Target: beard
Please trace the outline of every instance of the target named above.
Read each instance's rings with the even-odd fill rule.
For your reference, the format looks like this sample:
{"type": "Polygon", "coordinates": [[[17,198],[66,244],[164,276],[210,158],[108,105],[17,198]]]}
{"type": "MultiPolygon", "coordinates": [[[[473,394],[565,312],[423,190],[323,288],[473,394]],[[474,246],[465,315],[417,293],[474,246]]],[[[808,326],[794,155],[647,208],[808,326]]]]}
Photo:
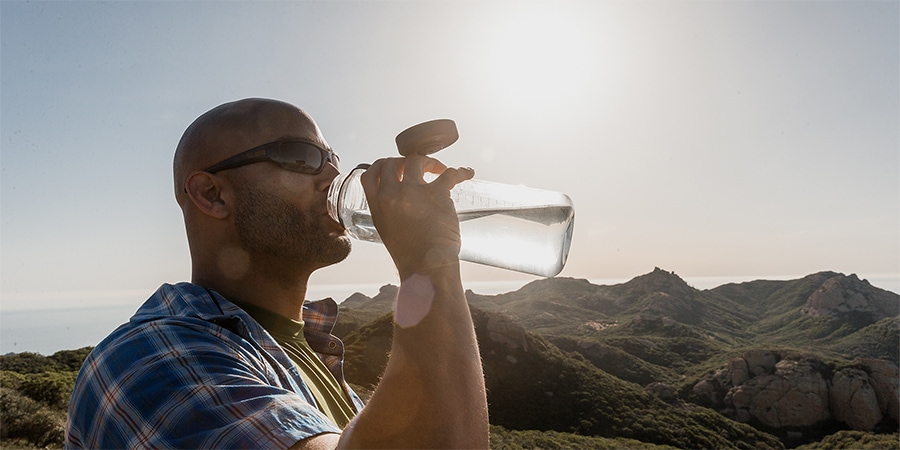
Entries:
{"type": "Polygon", "coordinates": [[[265,193],[253,187],[251,183],[244,183],[236,192],[234,215],[236,232],[243,247],[251,254],[260,254],[298,263],[308,264],[312,263],[322,267],[337,263],[345,259],[351,251],[351,244],[346,236],[332,237],[321,229],[321,217],[303,211],[282,199],[265,193]]]}

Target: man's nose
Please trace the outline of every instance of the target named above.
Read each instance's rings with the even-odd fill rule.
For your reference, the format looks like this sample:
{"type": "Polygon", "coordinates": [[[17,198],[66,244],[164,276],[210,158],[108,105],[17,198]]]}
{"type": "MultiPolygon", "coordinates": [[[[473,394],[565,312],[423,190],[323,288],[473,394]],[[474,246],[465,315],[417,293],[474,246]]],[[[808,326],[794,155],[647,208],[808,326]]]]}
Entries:
{"type": "Polygon", "coordinates": [[[317,179],[316,181],[318,190],[322,190],[327,191],[333,180],[340,174],[340,170],[335,166],[333,162],[327,162],[320,173],[317,175],[317,179]]]}

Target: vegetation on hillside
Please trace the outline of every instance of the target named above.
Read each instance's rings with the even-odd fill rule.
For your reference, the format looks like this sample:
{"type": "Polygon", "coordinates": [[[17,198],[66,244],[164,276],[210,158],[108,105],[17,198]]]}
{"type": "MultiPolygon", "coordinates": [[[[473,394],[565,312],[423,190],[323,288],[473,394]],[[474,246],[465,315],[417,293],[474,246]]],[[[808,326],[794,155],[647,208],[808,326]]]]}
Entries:
{"type": "Polygon", "coordinates": [[[572,433],[564,433],[553,431],[521,430],[510,430],[493,424],[490,429],[491,448],[495,450],[523,450],[527,449],[558,450],[566,450],[578,448],[582,449],[611,450],[674,450],[675,447],[653,444],[625,438],[608,438],[585,436],[572,433]]]}
{"type": "Polygon", "coordinates": [[[61,351],[49,357],[34,353],[23,353],[0,356],[0,447],[6,448],[10,447],[27,446],[54,448],[62,447],[67,408],[77,372],[91,348],[61,351]]]}
{"type": "MultiPolygon", "coordinates": [[[[497,324],[480,324],[479,337],[488,382],[492,423],[511,429],[555,430],[586,435],[633,437],[642,441],[705,448],[713,442],[690,441],[708,435],[724,436],[732,443],[715,446],[765,446],[774,432],[784,445],[797,445],[817,440],[846,426],[832,418],[803,429],[794,428],[772,429],[745,417],[736,429],[717,411],[701,408],[692,389],[699,382],[720,373],[730,362],[748,352],[768,351],[790,366],[793,359],[825,368],[824,383],[843,367],[868,368],[853,361],[860,359],[879,359],[897,364],[900,357],[900,296],[876,288],[852,275],[823,272],[792,281],[755,281],[700,291],[690,286],[673,273],[658,269],[617,286],[596,286],[585,280],[561,278],[535,281],[514,292],[487,297],[468,290],[467,297],[474,310],[483,309],[497,324]],[[498,332],[505,346],[515,343],[531,352],[492,348],[498,332]],[[700,425],[684,422],[707,413],[716,420],[700,425]],[[760,435],[740,435],[751,424],[760,435]],[[675,427],[682,431],[680,437],[668,432],[675,427]],[[647,410],[659,420],[644,419],[647,410]],[[667,415],[674,409],[676,417],[667,415]]],[[[345,339],[362,354],[354,363],[372,365],[351,373],[373,387],[386,357],[390,334],[390,295],[381,295],[395,287],[386,287],[370,301],[359,295],[346,308],[354,314],[356,332],[345,339]],[[379,321],[360,328],[358,324],[379,317],[379,321]]],[[[880,432],[897,430],[898,424],[884,411],[884,419],[877,427],[880,432]]]]}
{"type": "Polygon", "coordinates": [[[840,431],[831,435],[827,436],[821,441],[804,445],[797,447],[798,450],[845,450],[849,449],[860,450],[895,450],[900,449],[900,434],[896,433],[890,434],[878,434],[866,432],[854,431],[840,431]]]}
{"type": "MultiPolygon", "coordinates": [[[[729,420],[723,411],[708,409],[692,389],[700,380],[711,380],[729,373],[731,363],[747,354],[770,354],[787,365],[796,359],[828,379],[837,372],[863,373],[873,366],[859,362],[874,359],[896,365],[900,359],[900,297],[853,277],[825,271],[792,281],[755,281],[700,291],[688,285],[675,274],[657,269],[623,284],[599,287],[581,279],[549,279],[533,282],[514,292],[489,297],[467,291],[481,348],[489,397],[492,447],[496,449],[618,448],[633,449],[682,448],[777,448],[800,445],[804,449],[861,448],[900,449],[899,425],[886,415],[877,428],[882,434],[846,430],[834,419],[810,428],[771,429],[754,422],[729,420]]],[[[46,356],[30,353],[0,356],[0,448],[61,448],[67,403],[77,371],[90,350],[86,348],[46,356]]],[[[387,359],[392,333],[391,303],[397,287],[385,286],[373,299],[357,293],[341,305],[341,317],[334,331],[346,341],[346,377],[363,395],[376,387],[387,359]]]]}
{"type": "MultiPolygon", "coordinates": [[[[782,448],[778,439],[744,424],[731,421],[713,411],[692,405],[669,405],[636,384],[623,381],[596,368],[578,354],[566,354],[541,337],[524,331],[511,322],[497,324],[505,319],[498,315],[474,310],[473,314],[484,363],[491,423],[512,430],[552,431],[595,437],[624,438],[647,443],[684,448],[782,448]]],[[[364,386],[374,386],[387,360],[392,324],[390,316],[384,316],[346,337],[345,342],[349,357],[346,374],[349,380],[364,386]]]]}

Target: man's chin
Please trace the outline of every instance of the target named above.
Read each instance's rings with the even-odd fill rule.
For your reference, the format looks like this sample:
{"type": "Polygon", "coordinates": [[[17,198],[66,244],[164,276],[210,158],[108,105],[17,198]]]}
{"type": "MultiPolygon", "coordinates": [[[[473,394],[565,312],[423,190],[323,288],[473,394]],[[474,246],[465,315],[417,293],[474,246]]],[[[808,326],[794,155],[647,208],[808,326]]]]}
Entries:
{"type": "Polygon", "coordinates": [[[330,247],[328,252],[323,257],[323,263],[328,266],[341,262],[348,257],[352,249],[352,243],[350,238],[344,234],[345,235],[338,236],[330,247]]]}

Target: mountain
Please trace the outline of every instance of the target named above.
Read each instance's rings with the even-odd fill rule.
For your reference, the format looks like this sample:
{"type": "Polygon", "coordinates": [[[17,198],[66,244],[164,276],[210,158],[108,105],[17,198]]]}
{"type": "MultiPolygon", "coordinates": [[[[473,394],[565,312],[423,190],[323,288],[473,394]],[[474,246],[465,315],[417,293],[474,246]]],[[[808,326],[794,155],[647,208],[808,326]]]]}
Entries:
{"type": "MultiPolygon", "coordinates": [[[[635,384],[624,381],[598,369],[582,358],[565,353],[538,335],[526,331],[505,315],[473,309],[473,317],[483,357],[491,423],[508,429],[571,432],[586,436],[627,438],[649,443],[685,448],[781,448],[777,438],[748,426],[729,420],[709,409],[687,404],[668,404],[652,393],[635,384]]],[[[350,334],[344,341],[348,356],[345,366],[347,379],[364,386],[375,386],[386,364],[393,324],[390,316],[386,315],[350,334]]]]}
{"type": "Polygon", "coordinates": [[[381,316],[391,312],[394,298],[396,297],[398,286],[386,285],[381,287],[379,292],[376,296],[371,298],[361,293],[355,293],[342,302],[339,307],[340,313],[336,324],[333,333],[337,336],[341,337],[357,329],[363,325],[376,319],[381,316]]]}
{"type": "MultiPolygon", "coordinates": [[[[721,296],[741,300],[754,311],[758,318],[748,330],[756,336],[756,341],[764,341],[786,344],[799,341],[807,341],[829,347],[836,353],[848,353],[845,347],[832,345],[835,340],[845,339],[856,333],[885,319],[897,317],[900,313],[900,301],[897,294],[877,288],[853,275],[848,276],[831,272],[820,272],[795,281],[783,282],[754,282],[725,285],[711,291],[721,296]]],[[[895,333],[892,340],[894,345],[873,354],[856,354],[853,356],[882,357],[897,360],[896,346],[898,340],[895,333]]]]}
{"type": "MultiPolygon", "coordinates": [[[[618,285],[600,286],[581,279],[555,278],[534,281],[513,292],[493,296],[466,292],[475,320],[489,387],[492,423],[514,430],[553,430],[595,436],[614,436],[679,447],[726,447],[732,444],[702,442],[690,431],[679,437],[668,431],[671,423],[687,430],[696,425],[698,436],[720,435],[739,446],[771,446],[770,438],[777,436],[779,445],[799,445],[843,429],[889,432],[898,430],[900,335],[900,295],[877,288],[854,276],[825,271],[790,281],[761,280],[702,290],[694,289],[673,272],[658,269],[618,285]]],[[[364,385],[376,384],[390,342],[391,306],[397,287],[385,286],[374,299],[358,294],[344,302],[338,328],[347,335],[348,351],[348,378],[364,385]]]]}
{"type": "Polygon", "coordinates": [[[760,281],[725,285],[714,289],[701,291],[691,287],[675,274],[657,268],[651,273],[637,277],[626,283],[610,286],[595,286],[585,280],[551,279],[535,281],[514,292],[492,296],[483,296],[467,291],[470,304],[486,310],[504,312],[526,328],[570,348],[575,344],[607,357],[618,349],[649,363],[673,369],[683,374],[691,372],[690,368],[738,349],[762,346],[810,347],[836,358],[856,357],[883,358],[898,362],[900,336],[892,319],[900,316],[900,295],[876,288],[852,275],[823,272],[792,281],[760,281]]]}

